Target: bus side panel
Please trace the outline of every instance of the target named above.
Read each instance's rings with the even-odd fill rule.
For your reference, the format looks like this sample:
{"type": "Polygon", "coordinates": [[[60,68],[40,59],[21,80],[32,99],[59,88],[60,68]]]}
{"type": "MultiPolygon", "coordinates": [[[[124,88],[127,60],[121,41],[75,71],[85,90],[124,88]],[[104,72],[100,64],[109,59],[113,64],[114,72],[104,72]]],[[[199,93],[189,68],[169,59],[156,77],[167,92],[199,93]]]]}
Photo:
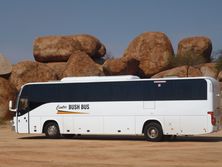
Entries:
{"type": "Polygon", "coordinates": [[[105,116],[104,119],[104,134],[135,134],[135,116],[105,116]]]}
{"type": "Polygon", "coordinates": [[[207,112],[211,110],[211,105],[209,100],[190,100],[182,101],[176,100],[178,101],[167,101],[157,102],[158,106],[157,104],[156,114],[161,115],[165,115],[165,122],[166,132],[164,129],[164,134],[187,135],[200,134],[207,133],[208,129],[207,124],[207,112]]]}
{"type": "Polygon", "coordinates": [[[69,115],[65,116],[63,118],[63,132],[60,133],[67,134],[74,134],[75,133],[74,122],[74,117],[69,115]]]}
{"type": "Polygon", "coordinates": [[[161,115],[165,118],[164,119],[162,127],[163,125],[163,134],[166,135],[176,135],[180,134],[180,124],[179,120],[180,120],[181,107],[181,103],[178,101],[157,101],[156,104],[156,110],[155,114],[157,115],[161,115]]]}
{"type": "Polygon", "coordinates": [[[30,116],[30,133],[42,133],[42,127],[40,123],[40,117],[35,116],[34,118],[34,116],[30,116]]]}
{"type": "Polygon", "coordinates": [[[101,116],[76,116],[75,118],[74,116],[74,121],[75,133],[80,134],[102,134],[103,132],[103,117],[101,116]]]}
{"type": "Polygon", "coordinates": [[[175,116],[165,116],[164,119],[164,124],[163,133],[166,135],[176,135],[180,134],[180,128],[179,130],[180,125],[179,116],[177,115],[175,116]]]}
{"type": "Polygon", "coordinates": [[[182,115],[180,120],[181,134],[183,135],[187,135],[191,134],[192,135],[199,134],[203,134],[207,133],[207,128],[208,130],[207,123],[207,116],[187,116],[183,115],[183,117],[182,115]]]}

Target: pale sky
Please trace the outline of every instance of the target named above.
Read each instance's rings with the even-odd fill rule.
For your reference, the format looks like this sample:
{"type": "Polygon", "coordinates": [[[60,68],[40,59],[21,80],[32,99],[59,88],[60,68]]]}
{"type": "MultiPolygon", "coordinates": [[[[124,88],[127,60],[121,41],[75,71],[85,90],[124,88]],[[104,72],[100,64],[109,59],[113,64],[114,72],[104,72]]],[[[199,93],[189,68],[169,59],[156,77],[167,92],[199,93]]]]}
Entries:
{"type": "Polygon", "coordinates": [[[0,0],[0,53],[3,53],[13,64],[23,60],[33,60],[32,48],[32,44],[35,38],[39,36],[50,35],[88,34],[96,36],[106,47],[111,54],[116,57],[121,56],[131,40],[141,33],[148,31],[160,31],[165,33],[171,41],[173,46],[176,50],[178,42],[184,37],[197,36],[199,35],[208,37],[212,40],[214,52],[222,48],[222,0],[37,0],[39,1],[31,0],[0,0]]]}

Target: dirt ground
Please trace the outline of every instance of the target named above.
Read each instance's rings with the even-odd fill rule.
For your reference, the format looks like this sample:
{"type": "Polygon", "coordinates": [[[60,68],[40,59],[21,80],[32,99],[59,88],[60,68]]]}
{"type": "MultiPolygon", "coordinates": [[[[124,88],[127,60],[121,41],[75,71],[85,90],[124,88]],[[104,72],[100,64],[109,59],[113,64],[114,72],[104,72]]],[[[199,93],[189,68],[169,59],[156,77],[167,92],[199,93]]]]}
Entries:
{"type": "Polygon", "coordinates": [[[116,167],[121,166],[129,167],[133,166],[137,166],[141,167],[146,166],[153,167],[162,166],[166,167],[171,166],[185,167],[189,166],[202,167],[222,167],[222,132],[212,134],[203,136],[187,137],[180,137],[173,141],[155,143],[145,141],[143,137],[127,136],[86,136],[76,137],[73,139],[48,139],[43,135],[32,135],[24,134],[26,135],[17,134],[11,130],[9,124],[4,125],[0,125],[0,167],[76,167],[89,166],[93,167],[114,166],[116,167]]]}

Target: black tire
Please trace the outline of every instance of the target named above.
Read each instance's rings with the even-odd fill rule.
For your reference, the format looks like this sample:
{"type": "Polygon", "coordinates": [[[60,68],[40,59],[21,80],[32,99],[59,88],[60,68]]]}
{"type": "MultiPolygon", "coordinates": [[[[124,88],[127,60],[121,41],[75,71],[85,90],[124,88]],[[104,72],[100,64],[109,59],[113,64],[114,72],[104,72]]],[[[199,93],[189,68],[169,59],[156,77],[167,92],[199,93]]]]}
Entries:
{"type": "Polygon", "coordinates": [[[60,138],[61,134],[60,136],[60,131],[57,123],[55,122],[51,122],[47,123],[44,129],[44,131],[47,137],[53,139],[60,138]]]}
{"type": "Polygon", "coordinates": [[[147,124],[144,129],[144,134],[147,141],[151,141],[156,142],[162,141],[163,137],[163,133],[162,128],[160,124],[155,122],[150,122],[152,123],[147,124]]]}
{"type": "Polygon", "coordinates": [[[75,134],[63,134],[62,136],[67,139],[71,139],[74,138],[75,134]]]}

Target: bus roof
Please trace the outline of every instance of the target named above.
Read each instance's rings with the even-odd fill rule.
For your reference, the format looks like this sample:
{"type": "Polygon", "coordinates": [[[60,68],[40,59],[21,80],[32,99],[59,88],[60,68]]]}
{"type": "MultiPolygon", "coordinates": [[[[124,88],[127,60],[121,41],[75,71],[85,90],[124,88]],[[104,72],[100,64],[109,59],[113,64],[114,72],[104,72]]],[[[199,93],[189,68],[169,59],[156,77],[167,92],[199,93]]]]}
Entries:
{"type": "Polygon", "coordinates": [[[125,80],[123,81],[127,80],[140,79],[138,76],[130,75],[121,75],[123,76],[119,75],[121,76],[95,76],[79,77],[68,77],[61,79],[61,82],[82,82],[87,81],[85,82],[90,81],[121,81],[125,80]]]}
{"type": "Polygon", "coordinates": [[[143,80],[150,81],[164,81],[171,80],[194,79],[207,79],[211,81],[212,82],[216,82],[216,80],[214,78],[210,77],[185,77],[181,78],[179,77],[155,78],[149,78],[141,79],[137,76],[131,75],[124,75],[120,76],[97,76],[79,77],[67,77],[60,80],[51,81],[45,82],[37,82],[27,83],[24,85],[22,87],[26,85],[44,84],[54,84],[71,83],[77,83],[94,82],[100,82],[119,81],[145,81],[143,80]]]}

